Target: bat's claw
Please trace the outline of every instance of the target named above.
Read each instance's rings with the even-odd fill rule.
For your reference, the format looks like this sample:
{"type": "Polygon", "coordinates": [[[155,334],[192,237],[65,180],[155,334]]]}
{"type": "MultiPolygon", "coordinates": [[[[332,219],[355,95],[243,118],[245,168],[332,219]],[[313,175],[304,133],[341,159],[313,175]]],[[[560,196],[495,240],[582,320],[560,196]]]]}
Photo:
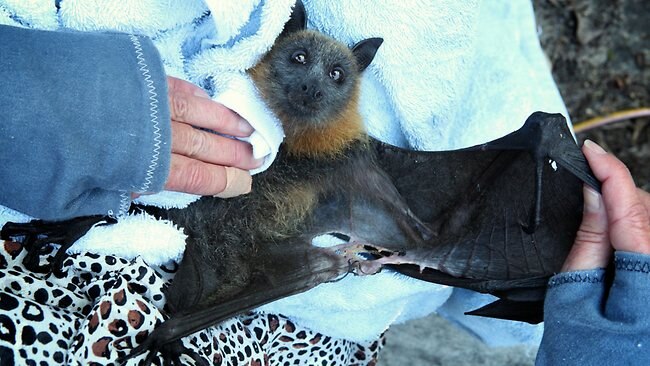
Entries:
{"type": "Polygon", "coordinates": [[[28,252],[23,262],[26,268],[31,271],[41,273],[48,272],[49,269],[54,272],[61,271],[66,254],[66,250],[70,247],[80,238],[84,235],[95,225],[107,225],[117,223],[116,219],[103,215],[97,215],[93,216],[84,216],[68,220],[58,221],[33,220],[28,223],[17,223],[9,222],[4,225],[0,233],[0,237],[4,240],[11,240],[23,244],[23,246],[28,252]],[[49,267],[40,265],[40,256],[44,254],[46,246],[51,243],[60,245],[61,247],[55,256],[49,267]]]}

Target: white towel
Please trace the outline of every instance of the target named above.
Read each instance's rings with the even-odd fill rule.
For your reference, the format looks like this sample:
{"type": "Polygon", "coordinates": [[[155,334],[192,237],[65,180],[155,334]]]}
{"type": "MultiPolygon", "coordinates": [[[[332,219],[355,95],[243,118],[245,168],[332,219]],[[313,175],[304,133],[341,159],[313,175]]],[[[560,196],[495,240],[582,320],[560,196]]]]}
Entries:
{"type": "MultiPolygon", "coordinates": [[[[350,45],[366,37],[383,37],[385,41],[363,78],[361,101],[361,111],[371,135],[397,145],[442,150],[469,146],[502,136],[520,127],[529,114],[537,110],[567,114],[537,39],[532,6],[528,0],[459,1],[377,0],[370,7],[365,0],[304,0],[311,27],[318,29],[350,45]]],[[[270,48],[289,16],[293,0],[209,0],[204,4],[197,0],[182,2],[162,2],[135,0],[65,0],[57,16],[51,1],[0,0],[0,23],[47,29],[66,27],[81,30],[118,30],[150,35],[158,47],[168,72],[206,87],[215,97],[249,120],[262,136],[251,137],[268,145],[260,150],[273,157],[282,135],[275,119],[262,104],[245,72],[270,48]],[[265,125],[271,133],[262,133],[265,125]]],[[[350,340],[364,340],[374,338],[394,322],[421,316],[436,310],[451,295],[448,288],[386,273],[359,279],[351,276],[339,282],[323,285],[312,290],[265,306],[264,310],[284,314],[315,330],[350,340]]],[[[170,259],[183,251],[182,236],[173,235],[173,225],[143,219],[125,232],[118,226],[141,219],[129,218],[116,225],[102,229],[111,242],[121,241],[120,235],[140,236],[171,229],[168,252],[170,259]]],[[[133,256],[159,250],[148,243],[130,243],[133,256]]],[[[185,204],[195,198],[166,192],[168,204],[185,204]]],[[[508,321],[494,324],[495,334],[517,333],[508,321]]],[[[87,245],[86,249],[108,254],[106,245],[87,245]]],[[[512,336],[512,342],[531,342],[532,337],[512,336]]],[[[0,223],[16,217],[0,210],[0,223]]],[[[465,326],[472,328],[473,318],[463,318],[465,326]]],[[[156,256],[150,254],[149,259],[155,264],[156,256]]],[[[526,332],[540,332],[537,327],[526,332]]],[[[462,304],[462,296],[454,304],[462,304]]]]}

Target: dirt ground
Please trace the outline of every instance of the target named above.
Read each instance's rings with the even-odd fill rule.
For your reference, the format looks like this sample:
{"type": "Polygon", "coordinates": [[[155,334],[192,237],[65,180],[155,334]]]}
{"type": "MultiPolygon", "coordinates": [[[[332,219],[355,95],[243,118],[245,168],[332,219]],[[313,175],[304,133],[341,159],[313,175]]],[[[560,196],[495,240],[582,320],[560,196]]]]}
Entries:
{"type": "MultiPolygon", "coordinates": [[[[534,0],[539,25],[542,29],[541,42],[552,64],[554,75],[574,123],[621,110],[642,107],[650,108],[650,2],[646,0],[534,0]]],[[[650,118],[646,117],[623,123],[615,123],[577,135],[580,140],[590,138],[615,154],[627,164],[638,185],[650,191],[650,118]]]]}
{"type": "MultiPolygon", "coordinates": [[[[650,109],[650,0],[532,0],[541,32],[540,40],[552,66],[553,73],[574,123],[626,109],[645,107],[650,109]]],[[[440,317],[433,315],[427,318],[392,327],[387,334],[386,346],[380,355],[379,366],[412,365],[533,365],[536,349],[527,347],[490,348],[440,317]]],[[[614,123],[578,134],[580,142],[588,137],[616,155],[627,164],[638,186],[650,191],[650,118],[645,117],[630,121],[614,123]]]]}

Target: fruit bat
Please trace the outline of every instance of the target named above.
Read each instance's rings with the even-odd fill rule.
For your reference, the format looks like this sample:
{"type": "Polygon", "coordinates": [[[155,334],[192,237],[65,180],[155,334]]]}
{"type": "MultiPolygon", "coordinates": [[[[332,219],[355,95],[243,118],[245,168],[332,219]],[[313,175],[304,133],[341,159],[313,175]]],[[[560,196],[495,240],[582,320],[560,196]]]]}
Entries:
{"type": "MultiPolygon", "coordinates": [[[[305,29],[306,17],[303,5],[298,1],[288,23],[268,54],[249,73],[264,100],[283,123],[286,137],[275,164],[255,178],[251,194],[226,200],[206,196],[184,209],[136,208],[176,223],[188,235],[186,251],[171,286],[166,291],[168,319],[155,329],[127,358],[150,352],[145,363],[150,363],[158,351],[174,362],[186,351],[179,342],[181,338],[272,301],[304,291],[349,274],[370,275],[386,269],[431,282],[462,287],[499,296],[499,300],[470,314],[533,322],[540,322],[547,279],[559,270],[575,238],[582,214],[582,183],[600,189],[561,114],[533,113],[520,129],[497,140],[461,150],[441,152],[410,151],[373,140],[364,131],[358,109],[359,77],[372,61],[383,40],[369,37],[350,48],[317,32],[305,29]],[[335,235],[343,243],[327,248],[312,246],[312,238],[327,234],[335,235]]],[[[2,228],[2,239],[21,239],[29,252],[24,265],[40,271],[38,255],[42,246],[52,242],[63,245],[52,266],[59,267],[66,249],[95,224],[111,224],[114,220],[99,215],[60,222],[35,221],[27,224],[9,223],[2,228]]],[[[203,363],[196,354],[189,353],[199,363],[203,363]]]]}

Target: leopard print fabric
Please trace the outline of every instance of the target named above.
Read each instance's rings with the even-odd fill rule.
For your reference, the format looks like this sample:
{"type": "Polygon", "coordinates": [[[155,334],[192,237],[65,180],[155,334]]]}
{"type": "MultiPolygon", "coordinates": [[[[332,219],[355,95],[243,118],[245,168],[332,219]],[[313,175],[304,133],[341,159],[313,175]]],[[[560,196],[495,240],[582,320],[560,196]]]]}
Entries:
{"type": "MultiPolygon", "coordinates": [[[[31,273],[21,265],[25,252],[20,244],[5,240],[0,251],[0,365],[54,365],[58,364],[87,365],[115,364],[118,358],[126,355],[144,339],[163,320],[164,290],[169,284],[177,268],[173,262],[170,266],[151,267],[138,258],[130,261],[121,258],[88,254],[75,254],[67,258],[60,273],[31,273]]],[[[215,365],[375,365],[383,339],[363,344],[333,338],[301,327],[281,315],[257,313],[248,313],[182,339],[184,345],[215,365]]],[[[142,355],[128,361],[129,365],[141,364],[146,355],[142,355]]],[[[52,246],[44,255],[42,264],[57,252],[52,246]]],[[[192,359],[183,355],[185,364],[194,364],[192,359]]],[[[153,363],[160,365],[163,360],[159,356],[153,363]]]]}

